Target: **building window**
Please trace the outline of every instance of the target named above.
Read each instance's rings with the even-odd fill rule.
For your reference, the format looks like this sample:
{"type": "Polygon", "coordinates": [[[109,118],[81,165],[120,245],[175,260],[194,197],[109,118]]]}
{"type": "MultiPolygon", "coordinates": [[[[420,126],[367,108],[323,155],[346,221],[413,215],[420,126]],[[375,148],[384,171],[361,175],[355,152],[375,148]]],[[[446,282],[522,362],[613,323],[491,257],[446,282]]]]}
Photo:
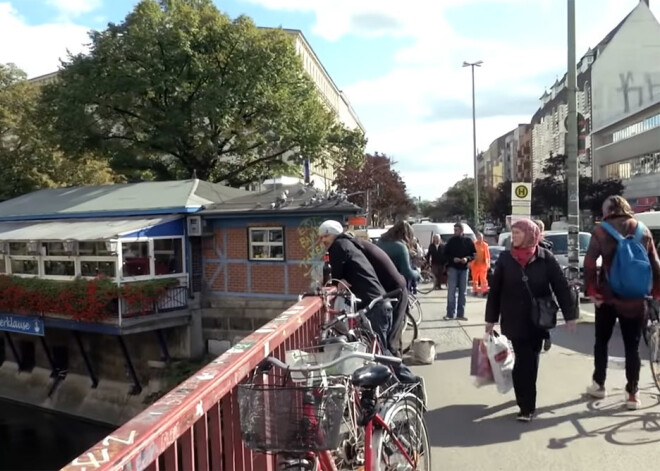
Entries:
{"type": "Polygon", "coordinates": [[[183,265],[183,239],[179,238],[171,238],[167,239],[153,239],[154,252],[155,272],[155,276],[174,274],[179,274],[184,272],[183,265]]]}
{"type": "Polygon", "coordinates": [[[44,275],[47,276],[70,277],[75,277],[75,264],[73,260],[59,260],[45,259],[44,262],[44,275]]]}
{"type": "Polygon", "coordinates": [[[122,242],[122,271],[123,277],[147,276],[151,274],[149,254],[149,244],[147,240],[142,242],[122,242]]]}
{"type": "Polygon", "coordinates": [[[277,228],[249,228],[249,260],[284,260],[284,230],[281,226],[277,228]]]}
{"type": "Polygon", "coordinates": [[[78,253],[82,256],[111,256],[115,255],[116,250],[113,250],[114,242],[98,241],[87,241],[83,242],[79,242],[78,253]]]}
{"type": "Polygon", "coordinates": [[[27,242],[10,242],[9,246],[9,250],[11,255],[28,255],[28,246],[27,242]]]}
{"type": "Polygon", "coordinates": [[[39,266],[37,258],[33,258],[25,257],[17,258],[11,257],[11,268],[12,274],[27,275],[39,275],[38,265],[39,266]]]}
{"type": "Polygon", "coordinates": [[[81,260],[80,264],[81,276],[86,277],[93,277],[104,276],[112,278],[116,277],[116,263],[113,261],[91,260],[81,260]]]}

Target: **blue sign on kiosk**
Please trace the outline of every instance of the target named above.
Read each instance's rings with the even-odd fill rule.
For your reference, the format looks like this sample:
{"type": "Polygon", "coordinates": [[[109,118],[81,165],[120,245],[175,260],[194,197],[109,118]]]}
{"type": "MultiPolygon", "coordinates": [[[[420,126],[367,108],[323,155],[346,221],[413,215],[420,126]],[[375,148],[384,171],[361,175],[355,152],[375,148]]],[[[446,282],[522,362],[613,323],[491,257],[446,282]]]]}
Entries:
{"type": "Polygon", "coordinates": [[[0,314],[0,330],[30,335],[44,336],[44,324],[42,318],[20,315],[0,314]]]}

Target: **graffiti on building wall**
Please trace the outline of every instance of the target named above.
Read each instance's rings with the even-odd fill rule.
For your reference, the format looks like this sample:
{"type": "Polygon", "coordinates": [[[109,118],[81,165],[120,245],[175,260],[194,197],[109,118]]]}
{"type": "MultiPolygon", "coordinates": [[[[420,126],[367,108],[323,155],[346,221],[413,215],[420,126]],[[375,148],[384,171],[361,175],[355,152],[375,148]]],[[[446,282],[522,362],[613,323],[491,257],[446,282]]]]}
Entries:
{"type": "Polygon", "coordinates": [[[646,73],[637,75],[637,81],[634,73],[630,71],[623,73],[619,73],[620,86],[617,90],[621,96],[623,103],[623,112],[628,114],[631,110],[631,105],[635,108],[639,108],[643,106],[645,102],[649,104],[653,103],[658,98],[660,98],[660,73],[646,73]],[[643,78],[639,81],[639,75],[643,78]]]}
{"type": "Polygon", "coordinates": [[[300,243],[304,253],[304,256],[301,263],[306,269],[305,276],[309,279],[311,284],[320,283],[322,279],[323,256],[325,251],[323,247],[319,242],[318,233],[318,228],[323,221],[321,218],[305,218],[299,225],[297,231],[300,243]]]}

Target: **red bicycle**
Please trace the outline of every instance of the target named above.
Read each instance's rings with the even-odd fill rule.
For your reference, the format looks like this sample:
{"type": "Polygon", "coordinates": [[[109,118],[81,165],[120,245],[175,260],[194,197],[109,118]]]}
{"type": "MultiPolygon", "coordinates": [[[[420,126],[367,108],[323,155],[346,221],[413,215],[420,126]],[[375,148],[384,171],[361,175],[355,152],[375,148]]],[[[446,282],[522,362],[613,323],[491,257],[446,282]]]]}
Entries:
{"type": "Polygon", "coordinates": [[[409,470],[431,471],[431,463],[428,435],[419,398],[408,392],[387,388],[383,394],[378,389],[392,380],[391,368],[383,365],[394,365],[402,362],[398,358],[359,352],[351,352],[324,363],[318,363],[309,358],[305,362],[299,361],[292,365],[271,357],[266,358],[253,377],[253,381],[240,386],[238,395],[241,429],[244,442],[252,450],[278,454],[278,469],[292,471],[335,471],[344,470],[387,471],[409,470]],[[347,406],[354,406],[357,413],[356,426],[361,428],[360,441],[354,451],[356,456],[351,464],[346,463],[338,449],[342,443],[340,433],[347,406]],[[371,363],[356,369],[349,378],[336,368],[352,360],[360,360],[371,363]],[[300,374],[307,378],[306,384],[296,384],[291,374],[300,374]],[[273,370],[280,370],[285,381],[279,381],[273,370]],[[264,373],[269,373],[263,382],[264,373]]]}

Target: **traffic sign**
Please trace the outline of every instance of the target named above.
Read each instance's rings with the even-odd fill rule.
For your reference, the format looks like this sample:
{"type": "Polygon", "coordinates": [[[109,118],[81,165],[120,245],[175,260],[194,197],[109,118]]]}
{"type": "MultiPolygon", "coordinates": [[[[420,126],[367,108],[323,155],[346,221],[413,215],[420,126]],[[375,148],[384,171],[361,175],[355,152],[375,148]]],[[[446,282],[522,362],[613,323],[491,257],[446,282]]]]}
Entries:
{"type": "Polygon", "coordinates": [[[512,193],[511,197],[512,205],[515,205],[524,202],[528,203],[531,202],[531,183],[512,183],[512,193]]]}

